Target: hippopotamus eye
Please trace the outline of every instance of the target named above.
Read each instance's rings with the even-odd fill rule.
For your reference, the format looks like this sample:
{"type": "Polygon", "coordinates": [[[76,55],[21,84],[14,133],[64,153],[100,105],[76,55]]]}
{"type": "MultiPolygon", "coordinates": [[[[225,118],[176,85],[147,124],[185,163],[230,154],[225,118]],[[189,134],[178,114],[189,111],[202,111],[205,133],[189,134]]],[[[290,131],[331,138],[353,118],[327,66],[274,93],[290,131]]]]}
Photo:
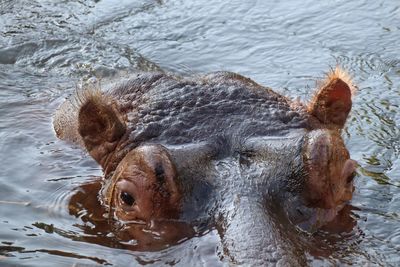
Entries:
{"type": "Polygon", "coordinates": [[[121,199],[126,205],[131,206],[135,203],[135,199],[128,193],[123,191],[120,193],[120,197],[121,199]]]}
{"type": "Polygon", "coordinates": [[[353,181],[355,176],[356,176],[356,172],[355,171],[351,173],[347,178],[347,183],[349,183],[353,181]]]}

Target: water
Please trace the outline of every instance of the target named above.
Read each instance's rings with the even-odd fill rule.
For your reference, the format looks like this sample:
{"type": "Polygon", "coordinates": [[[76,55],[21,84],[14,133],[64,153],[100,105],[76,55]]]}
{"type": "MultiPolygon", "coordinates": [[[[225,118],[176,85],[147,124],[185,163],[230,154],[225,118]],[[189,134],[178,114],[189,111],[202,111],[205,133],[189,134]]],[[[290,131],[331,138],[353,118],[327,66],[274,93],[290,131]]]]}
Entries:
{"type": "Polygon", "coordinates": [[[199,233],[189,240],[183,240],[153,252],[142,250],[112,236],[107,236],[108,230],[100,209],[93,213],[86,205],[91,199],[79,198],[81,190],[88,189],[101,173],[97,164],[78,148],[57,140],[52,129],[52,116],[57,106],[72,93],[80,80],[87,80],[94,76],[105,80],[138,70],[161,70],[187,74],[224,70],[238,72],[291,97],[306,101],[311,96],[317,78],[322,77],[324,72],[338,63],[351,73],[358,88],[352,112],[344,133],[347,146],[353,158],[360,163],[354,197],[351,203],[353,226],[346,232],[335,234],[319,233],[317,237],[330,253],[307,253],[310,265],[321,266],[352,263],[373,266],[398,266],[400,256],[400,113],[400,3],[396,1],[229,1],[203,0],[191,1],[169,0],[128,1],[102,0],[98,1],[0,0],[0,265],[37,266],[110,265],[121,266],[146,264],[153,265],[207,266],[226,265],[217,231],[213,229],[199,233]]]}

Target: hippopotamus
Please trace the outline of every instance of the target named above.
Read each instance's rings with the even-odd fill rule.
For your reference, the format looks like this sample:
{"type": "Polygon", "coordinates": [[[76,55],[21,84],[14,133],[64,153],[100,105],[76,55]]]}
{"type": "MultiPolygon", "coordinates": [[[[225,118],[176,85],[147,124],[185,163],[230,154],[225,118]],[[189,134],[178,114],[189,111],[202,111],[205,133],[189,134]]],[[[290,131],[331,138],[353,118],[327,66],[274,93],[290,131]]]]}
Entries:
{"type": "MultiPolygon", "coordinates": [[[[312,99],[307,103],[292,100],[239,74],[228,72],[215,72],[201,76],[185,77],[163,73],[137,73],[105,91],[95,86],[77,91],[76,96],[66,101],[58,110],[54,119],[54,128],[59,138],[81,144],[102,169],[104,174],[103,182],[98,194],[110,222],[115,221],[128,225],[134,223],[149,224],[160,221],[195,223],[205,218],[214,225],[220,236],[224,255],[232,264],[259,265],[277,264],[302,265],[298,250],[294,244],[300,240],[291,238],[299,232],[317,229],[333,219],[351,198],[354,190],[353,181],[357,165],[351,158],[342,138],[341,133],[352,106],[354,87],[350,78],[342,69],[332,69],[318,84],[312,99]]],[[[183,227],[166,227],[167,231],[185,231],[183,227]]]]}

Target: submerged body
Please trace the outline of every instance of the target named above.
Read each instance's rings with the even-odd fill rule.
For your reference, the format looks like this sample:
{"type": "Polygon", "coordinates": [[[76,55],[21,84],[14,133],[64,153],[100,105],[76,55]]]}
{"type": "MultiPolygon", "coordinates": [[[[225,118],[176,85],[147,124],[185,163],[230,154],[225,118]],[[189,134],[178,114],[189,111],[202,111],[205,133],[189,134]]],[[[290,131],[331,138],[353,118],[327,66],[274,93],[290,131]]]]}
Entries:
{"type": "Polygon", "coordinates": [[[103,168],[105,179],[100,195],[112,218],[127,223],[140,221],[146,223],[158,220],[178,220],[191,223],[206,218],[219,230],[225,253],[232,263],[254,265],[272,263],[301,264],[302,258],[293,243],[297,225],[307,230],[320,226],[333,219],[345,202],[351,199],[353,188],[352,181],[356,163],[351,160],[340,136],[342,128],[351,108],[351,83],[341,71],[337,70],[328,76],[309,105],[294,102],[238,74],[221,72],[194,78],[183,78],[157,73],[147,73],[141,74],[105,93],[95,90],[83,91],[75,104],[68,102],[61,107],[55,117],[55,129],[60,138],[83,144],[89,153],[103,168]]]}

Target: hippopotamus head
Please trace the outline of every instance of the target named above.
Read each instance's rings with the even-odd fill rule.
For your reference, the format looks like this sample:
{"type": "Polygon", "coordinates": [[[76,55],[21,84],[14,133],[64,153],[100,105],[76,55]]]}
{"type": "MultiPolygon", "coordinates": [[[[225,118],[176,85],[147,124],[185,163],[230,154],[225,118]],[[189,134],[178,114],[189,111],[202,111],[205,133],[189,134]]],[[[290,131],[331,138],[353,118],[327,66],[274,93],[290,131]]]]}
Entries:
{"type": "Polygon", "coordinates": [[[353,181],[356,164],[351,158],[340,135],[352,106],[351,98],[353,89],[350,79],[342,70],[335,69],[321,82],[309,104],[295,102],[238,74],[223,72],[213,73],[202,77],[184,78],[158,73],[141,73],[106,92],[91,89],[80,93],[72,109],[62,107],[56,115],[55,130],[61,138],[74,140],[83,144],[91,156],[101,165],[105,177],[100,197],[109,211],[109,217],[127,223],[134,221],[150,222],[156,220],[180,220],[192,222],[206,217],[219,231],[226,255],[235,263],[252,261],[260,264],[273,261],[291,262],[287,230],[299,227],[307,230],[318,227],[331,220],[351,197],[354,190],[353,181]]]}

